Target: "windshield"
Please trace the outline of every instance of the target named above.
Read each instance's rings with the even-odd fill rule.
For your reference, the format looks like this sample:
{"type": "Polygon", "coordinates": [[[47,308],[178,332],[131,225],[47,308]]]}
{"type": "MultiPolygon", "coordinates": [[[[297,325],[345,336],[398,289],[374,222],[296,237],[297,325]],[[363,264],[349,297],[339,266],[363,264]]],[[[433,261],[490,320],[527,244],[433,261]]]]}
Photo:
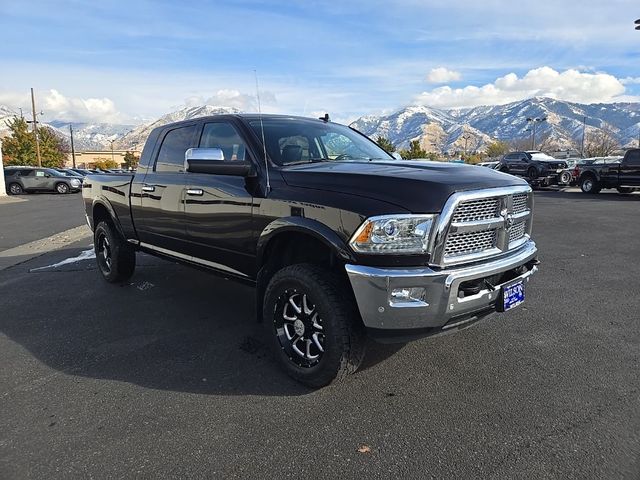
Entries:
{"type": "MultiPolygon", "coordinates": [[[[395,160],[390,155],[369,139],[345,126],[339,124],[319,122],[311,120],[264,118],[262,122],[264,126],[264,134],[266,147],[269,157],[277,164],[282,166],[303,163],[309,163],[317,161],[348,161],[395,160]]],[[[262,139],[261,123],[258,119],[250,122],[251,127],[259,138],[262,139]]]]}

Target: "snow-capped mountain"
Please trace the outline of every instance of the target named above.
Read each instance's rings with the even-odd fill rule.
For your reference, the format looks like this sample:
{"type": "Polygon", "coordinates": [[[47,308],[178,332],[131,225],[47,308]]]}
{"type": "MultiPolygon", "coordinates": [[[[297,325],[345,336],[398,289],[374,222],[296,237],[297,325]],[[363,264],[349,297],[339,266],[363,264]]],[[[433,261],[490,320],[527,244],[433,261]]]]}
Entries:
{"type": "Polygon", "coordinates": [[[418,140],[426,151],[463,151],[466,138],[468,150],[483,150],[488,143],[495,139],[510,141],[530,138],[531,132],[527,118],[547,118],[536,125],[536,135],[538,139],[546,138],[548,142],[562,149],[571,147],[581,137],[584,120],[587,132],[605,128],[613,132],[623,146],[637,142],[640,128],[640,103],[592,104],[588,105],[569,102],[543,97],[538,97],[499,106],[484,106],[466,109],[441,110],[427,107],[410,106],[385,116],[364,116],[351,125],[374,139],[379,135],[389,138],[398,148],[406,148],[411,140],[418,140]]]}
{"type": "Polygon", "coordinates": [[[74,145],[77,150],[107,150],[111,148],[111,141],[115,141],[121,138],[133,129],[135,125],[126,125],[103,123],[89,124],[91,123],[70,123],[55,120],[47,124],[52,127],[69,142],[70,140],[70,131],[69,126],[71,125],[73,129],[74,145]]]}
{"type": "Polygon", "coordinates": [[[129,132],[114,143],[114,147],[120,149],[131,149],[142,150],[148,136],[154,128],[174,122],[205,116],[220,114],[224,114],[241,113],[237,108],[207,105],[193,107],[186,107],[171,113],[167,114],[152,122],[138,126],[129,132]]]}

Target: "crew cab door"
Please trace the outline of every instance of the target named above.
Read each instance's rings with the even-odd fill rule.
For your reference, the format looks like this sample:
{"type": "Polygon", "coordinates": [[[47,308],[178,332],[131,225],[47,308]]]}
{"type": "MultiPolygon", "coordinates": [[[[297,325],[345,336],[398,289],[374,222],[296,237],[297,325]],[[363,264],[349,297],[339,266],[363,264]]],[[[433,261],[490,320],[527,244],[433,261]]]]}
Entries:
{"type": "Polygon", "coordinates": [[[630,150],[626,155],[619,167],[619,184],[622,186],[640,186],[640,150],[630,150]]]}
{"type": "MultiPolygon", "coordinates": [[[[186,182],[185,219],[190,254],[209,266],[243,276],[252,274],[255,269],[255,258],[252,222],[252,207],[253,203],[252,186],[254,179],[241,176],[186,172],[186,182]]],[[[199,148],[218,148],[222,150],[225,160],[250,160],[251,155],[245,141],[236,125],[230,120],[205,122],[199,144],[199,148]]]]}
{"type": "MultiPolygon", "coordinates": [[[[199,130],[198,122],[183,124],[174,128],[169,128],[159,136],[160,145],[150,163],[149,168],[140,185],[136,185],[132,190],[140,191],[140,206],[135,208],[135,225],[139,240],[143,246],[168,253],[186,253],[186,236],[184,212],[185,169],[184,165],[185,151],[197,145],[199,130]]],[[[138,183],[137,175],[133,182],[138,183]]]]}

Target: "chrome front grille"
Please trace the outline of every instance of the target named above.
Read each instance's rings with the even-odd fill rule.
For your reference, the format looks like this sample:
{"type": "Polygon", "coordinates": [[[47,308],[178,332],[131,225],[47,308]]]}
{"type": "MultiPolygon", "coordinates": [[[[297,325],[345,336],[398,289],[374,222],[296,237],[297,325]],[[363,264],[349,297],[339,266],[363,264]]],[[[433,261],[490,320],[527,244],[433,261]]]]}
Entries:
{"type": "Polygon", "coordinates": [[[435,241],[433,264],[444,266],[469,262],[501,254],[513,248],[517,248],[528,238],[531,228],[532,199],[530,186],[491,189],[478,191],[456,193],[450,197],[441,216],[441,221],[435,241]]]}
{"type": "Polygon", "coordinates": [[[487,199],[482,199],[465,202],[458,207],[453,215],[452,222],[471,222],[480,220],[484,220],[496,217],[499,213],[499,199],[495,198],[489,198],[487,199]]]}
{"type": "Polygon", "coordinates": [[[445,256],[452,256],[472,253],[484,251],[495,247],[496,234],[496,230],[489,230],[491,231],[450,234],[445,247],[445,256]]]}
{"type": "Polygon", "coordinates": [[[509,231],[509,243],[515,242],[521,239],[525,234],[526,226],[526,222],[519,222],[512,227],[509,231]]]}
{"type": "Polygon", "coordinates": [[[522,213],[528,210],[528,194],[518,194],[513,196],[513,213],[516,214],[522,213]]]}

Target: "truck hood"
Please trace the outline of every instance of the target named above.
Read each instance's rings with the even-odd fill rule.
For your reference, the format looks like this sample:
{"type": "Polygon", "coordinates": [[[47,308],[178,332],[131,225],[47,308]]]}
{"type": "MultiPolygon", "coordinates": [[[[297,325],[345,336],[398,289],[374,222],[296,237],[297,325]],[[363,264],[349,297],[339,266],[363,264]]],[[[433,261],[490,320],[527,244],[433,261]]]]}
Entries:
{"type": "Polygon", "coordinates": [[[286,183],[291,186],[350,194],[374,199],[396,205],[414,213],[430,213],[439,212],[450,195],[456,192],[480,189],[527,185],[525,181],[517,177],[484,167],[449,163],[426,161],[397,161],[384,162],[327,162],[297,165],[282,168],[281,172],[286,183]]]}

